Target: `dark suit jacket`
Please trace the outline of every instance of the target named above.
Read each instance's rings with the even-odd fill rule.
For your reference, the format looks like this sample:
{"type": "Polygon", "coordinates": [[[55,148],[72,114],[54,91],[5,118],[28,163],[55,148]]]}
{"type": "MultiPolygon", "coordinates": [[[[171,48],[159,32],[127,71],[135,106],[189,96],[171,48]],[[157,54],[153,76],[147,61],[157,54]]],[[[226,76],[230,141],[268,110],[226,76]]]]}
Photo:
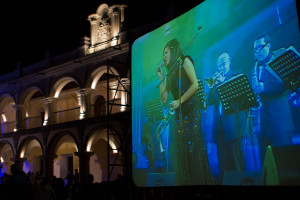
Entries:
{"type": "MultiPolygon", "coordinates": [[[[294,129],[288,98],[287,90],[286,90],[282,81],[268,65],[266,65],[262,72],[260,81],[264,83],[264,91],[260,94],[261,98],[262,105],[261,110],[261,122],[263,134],[267,137],[271,137],[275,136],[279,134],[284,134],[290,132],[294,129]]],[[[273,61],[277,56],[277,55],[281,55],[284,51],[284,49],[280,49],[272,53],[273,54],[270,60],[267,64],[273,61]]]]}

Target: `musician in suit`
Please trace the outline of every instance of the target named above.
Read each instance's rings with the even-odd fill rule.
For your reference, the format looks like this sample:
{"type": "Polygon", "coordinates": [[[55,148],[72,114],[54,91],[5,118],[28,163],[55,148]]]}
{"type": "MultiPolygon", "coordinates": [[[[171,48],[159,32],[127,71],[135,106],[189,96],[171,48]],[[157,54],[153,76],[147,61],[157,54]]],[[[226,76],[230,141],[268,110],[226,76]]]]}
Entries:
{"type": "Polygon", "coordinates": [[[205,80],[209,88],[208,95],[208,106],[213,105],[213,116],[212,139],[213,143],[217,144],[219,163],[220,173],[220,177],[214,177],[216,183],[222,184],[223,175],[227,171],[235,171],[243,169],[243,162],[241,150],[241,140],[242,132],[245,128],[246,118],[246,114],[244,111],[228,115],[225,114],[217,91],[217,87],[225,82],[229,79],[236,75],[231,69],[231,63],[230,56],[227,52],[223,52],[218,56],[217,63],[218,70],[213,76],[205,80]]]}
{"type": "Polygon", "coordinates": [[[260,97],[261,106],[257,113],[256,123],[259,126],[255,129],[260,138],[261,158],[263,162],[265,152],[267,145],[278,146],[290,144],[291,138],[291,134],[294,129],[292,119],[290,108],[288,100],[288,95],[283,82],[277,74],[267,65],[286,51],[282,48],[272,52],[270,38],[267,34],[262,34],[257,36],[254,42],[254,54],[256,62],[252,74],[252,87],[256,95],[260,97]]]}

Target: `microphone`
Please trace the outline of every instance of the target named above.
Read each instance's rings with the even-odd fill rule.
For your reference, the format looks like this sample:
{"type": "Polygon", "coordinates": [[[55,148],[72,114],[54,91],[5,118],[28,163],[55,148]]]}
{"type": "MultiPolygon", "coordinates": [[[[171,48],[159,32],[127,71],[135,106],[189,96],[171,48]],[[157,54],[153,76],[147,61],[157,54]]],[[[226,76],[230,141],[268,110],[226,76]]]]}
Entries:
{"type": "Polygon", "coordinates": [[[165,64],[163,60],[157,67],[156,71],[153,73],[153,76],[156,76],[156,74],[161,68],[161,67],[165,64]]]}

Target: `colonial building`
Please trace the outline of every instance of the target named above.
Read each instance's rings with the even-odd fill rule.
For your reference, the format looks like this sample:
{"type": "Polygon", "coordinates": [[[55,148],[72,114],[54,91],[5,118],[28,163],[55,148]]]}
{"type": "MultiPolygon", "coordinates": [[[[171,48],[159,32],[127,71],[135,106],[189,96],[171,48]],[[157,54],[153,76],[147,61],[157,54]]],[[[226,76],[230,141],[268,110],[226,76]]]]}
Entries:
{"type": "Polygon", "coordinates": [[[78,48],[70,52],[54,57],[47,56],[43,61],[16,70],[0,77],[0,107],[1,123],[0,146],[0,157],[1,173],[10,173],[10,167],[15,162],[20,162],[23,166],[23,171],[48,177],[54,176],[64,178],[69,171],[73,172],[79,168],[80,178],[84,183],[87,173],[93,174],[96,182],[116,179],[118,174],[127,175],[130,163],[130,156],[124,157],[130,147],[131,142],[130,101],[130,89],[129,44],[126,37],[126,32],[124,28],[125,18],[124,11],[127,5],[113,5],[101,4],[94,14],[87,16],[90,23],[90,38],[85,37],[78,48]]]}

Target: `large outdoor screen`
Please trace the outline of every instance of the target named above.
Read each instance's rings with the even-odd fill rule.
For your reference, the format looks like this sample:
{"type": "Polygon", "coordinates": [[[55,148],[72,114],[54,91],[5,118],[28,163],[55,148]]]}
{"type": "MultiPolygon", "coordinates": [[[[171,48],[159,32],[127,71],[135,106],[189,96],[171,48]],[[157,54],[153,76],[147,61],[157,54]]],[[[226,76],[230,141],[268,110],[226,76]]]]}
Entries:
{"type": "Polygon", "coordinates": [[[134,183],[138,186],[152,187],[157,186],[206,185],[300,185],[300,82],[299,78],[300,70],[300,39],[296,0],[229,0],[225,1],[207,0],[182,15],[135,40],[132,46],[132,171],[134,183]]]}

